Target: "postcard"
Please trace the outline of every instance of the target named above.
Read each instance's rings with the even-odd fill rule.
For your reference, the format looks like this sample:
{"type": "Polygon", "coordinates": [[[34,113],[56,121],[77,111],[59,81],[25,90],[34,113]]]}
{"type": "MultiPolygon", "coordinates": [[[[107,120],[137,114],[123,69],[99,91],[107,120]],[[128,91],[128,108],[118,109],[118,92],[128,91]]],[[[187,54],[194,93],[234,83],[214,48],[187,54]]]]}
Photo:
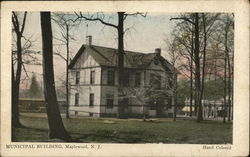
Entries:
{"type": "Polygon", "coordinates": [[[249,2],[245,0],[209,0],[205,1],[191,0],[170,1],[5,1],[1,3],[1,156],[245,156],[249,155],[249,2]]]}

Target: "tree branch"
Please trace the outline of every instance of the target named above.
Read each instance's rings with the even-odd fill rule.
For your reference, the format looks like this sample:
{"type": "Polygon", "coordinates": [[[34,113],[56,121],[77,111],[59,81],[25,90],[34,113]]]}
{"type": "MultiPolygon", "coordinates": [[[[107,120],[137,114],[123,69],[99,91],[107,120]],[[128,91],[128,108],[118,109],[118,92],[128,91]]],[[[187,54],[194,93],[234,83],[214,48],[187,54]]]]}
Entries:
{"type": "Polygon", "coordinates": [[[24,15],[22,26],[20,33],[22,35],[24,30],[26,21],[27,11],[26,12],[25,10],[24,15]]]}
{"type": "Polygon", "coordinates": [[[135,16],[139,15],[143,17],[146,17],[147,15],[147,11],[144,15],[144,13],[136,12],[137,13],[133,13],[129,14],[130,13],[125,13],[124,16],[123,20],[126,20],[127,16],[135,16]]]}
{"type": "Polygon", "coordinates": [[[177,18],[178,17],[174,18],[170,18],[170,22],[172,20],[183,20],[188,22],[194,25],[195,23],[189,19],[185,17],[181,17],[177,18]]]}
{"type": "Polygon", "coordinates": [[[98,21],[105,25],[113,27],[117,29],[118,27],[118,26],[104,21],[103,19],[97,18],[91,18],[93,17],[89,18],[85,16],[80,12],[80,15],[75,12],[75,13],[77,17],[77,19],[75,21],[78,19],[83,19],[89,21],[98,21]]]}
{"type": "Polygon", "coordinates": [[[60,57],[65,61],[67,61],[67,60],[62,54],[55,52],[54,54],[60,57]]]}

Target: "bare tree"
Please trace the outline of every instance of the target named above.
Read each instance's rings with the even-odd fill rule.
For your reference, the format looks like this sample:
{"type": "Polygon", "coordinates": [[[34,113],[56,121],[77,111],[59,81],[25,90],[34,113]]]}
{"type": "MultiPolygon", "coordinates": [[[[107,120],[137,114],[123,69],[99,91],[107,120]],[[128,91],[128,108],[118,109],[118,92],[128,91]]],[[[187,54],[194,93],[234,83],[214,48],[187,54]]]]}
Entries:
{"type": "Polygon", "coordinates": [[[12,22],[14,30],[16,37],[16,43],[15,41],[16,47],[16,70],[15,72],[14,63],[15,65],[14,55],[12,55],[12,127],[22,127],[22,124],[20,123],[19,116],[19,107],[18,109],[19,101],[19,92],[21,75],[23,63],[22,56],[22,42],[23,34],[25,27],[27,12],[24,12],[22,22],[20,20],[16,12],[12,12],[12,22]]]}
{"type": "MultiPolygon", "coordinates": [[[[178,52],[179,46],[180,46],[176,37],[171,38],[173,39],[167,40],[165,41],[167,45],[168,49],[168,57],[171,64],[171,65],[177,69],[180,69],[180,63],[178,63],[182,61],[180,61],[181,55],[182,54],[178,52]]],[[[176,120],[177,106],[177,79],[178,75],[176,74],[177,75],[173,76],[177,78],[172,78],[174,83],[174,94],[175,98],[174,103],[174,112],[173,117],[174,121],[176,120]]],[[[191,111],[192,113],[192,105],[190,105],[191,111]]],[[[191,74],[192,76],[192,71],[191,74]]],[[[192,90],[191,91],[192,93],[192,90]]]]}
{"type": "Polygon", "coordinates": [[[203,35],[203,55],[202,68],[202,72],[201,93],[201,101],[203,98],[204,92],[204,88],[205,84],[204,82],[206,74],[205,72],[206,66],[207,47],[211,45],[208,43],[209,37],[213,35],[213,31],[214,33],[216,29],[214,26],[215,26],[215,22],[217,21],[220,14],[208,14],[202,13],[202,31],[201,31],[203,35]]]}
{"type": "MultiPolygon", "coordinates": [[[[118,89],[118,93],[122,93],[120,92],[123,87],[124,82],[123,78],[125,77],[124,74],[124,34],[126,30],[126,28],[124,31],[124,22],[127,18],[129,16],[135,16],[139,15],[145,17],[146,17],[146,14],[141,13],[137,12],[138,13],[133,13],[117,12],[118,22],[118,24],[114,24],[104,20],[104,18],[105,18],[103,13],[97,13],[96,16],[94,15],[89,16],[85,15],[80,12],[81,13],[74,13],[78,16],[77,17],[75,20],[75,21],[83,19],[83,20],[92,21],[97,21],[103,24],[103,25],[111,27],[116,29],[117,30],[118,44],[118,80],[119,84],[118,89]]],[[[119,118],[123,118],[125,117],[124,112],[124,107],[122,103],[119,103],[118,106],[118,116],[119,118]]]]}
{"type": "Polygon", "coordinates": [[[73,21],[75,15],[70,14],[66,13],[54,13],[52,17],[52,19],[59,27],[61,31],[61,37],[59,38],[55,37],[53,38],[57,40],[60,42],[64,45],[66,46],[66,58],[61,52],[53,53],[59,56],[65,61],[66,61],[66,75],[65,82],[66,100],[66,118],[69,118],[69,71],[68,67],[69,63],[70,47],[70,42],[71,40],[75,40],[72,33],[71,34],[72,29],[80,25],[74,22],[73,21]]]}
{"type": "Polygon", "coordinates": [[[170,19],[173,20],[183,20],[193,25],[194,27],[194,54],[195,72],[195,103],[197,103],[198,109],[197,123],[198,121],[199,123],[202,119],[203,120],[202,114],[202,110],[201,97],[201,82],[200,65],[200,17],[199,13],[193,13],[195,14],[185,15],[181,15],[180,17],[172,18],[170,19]]]}
{"type": "MultiPolygon", "coordinates": [[[[210,14],[200,13],[202,14],[196,13],[192,13],[194,14],[183,14],[178,17],[174,18],[171,18],[171,20],[179,20],[183,21],[177,24],[181,25],[185,24],[185,26],[189,26],[190,29],[186,30],[188,31],[190,35],[189,34],[186,38],[190,40],[185,40],[185,35],[180,34],[180,43],[189,51],[188,56],[189,54],[191,62],[190,67],[190,69],[193,69],[192,62],[193,60],[195,64],[194,72],[195,78],[195,113],[197,112],[197,108],[198,106],[198,111],[197,122],[199,122],[203,120],[202,113],[202,101],[204,93],[204,82],[206,74],[205,72],[206,66],[206,55],[207,47],[210,46],[209,41],[210,37],[213,33],[215,31],[214,26],[214,24],[218,18],[219,14],[210,14]]],[[[191,79],[192,77],[192,72],[191,74],[191,79]]],[[[190,110],[191,112],[191,108],[190,106],[190,110]]],[[[192,101],[191,99],[190,104],[192,101]]]]}
{"type": "Polygon", "coordinates": [[[231,102],[232,86],[231,88],[232,73],[231,71],[233,70],[231,62],[232,56],[232,55],[230,57],[230,50],[232,54],[233,53],[233,29],[234,25],[233,21],[233,17],[227,14],[223,17],[222,18],[222,31],[221,29],[222,38],[224,42],[222,43],[224,47],[224,98],[223,117],[223,122],[225,123],[226,120],[225,119],[227,112],[228,114],[228,121],[232,120],[231,119],[231,102]],[[227,111],[226,104],[228,104],[228,113],[227,111]],[[227,84],[227,77],[228,79],[228,87],[227,84]],[[226,97],[228,95],[228,100],[228,102],[226,97]],[[228,94],[227,93],[227,88],[228,90],[228,94]],[[228,68],[227,66],[228,64],[228,68]]]}
{"type": "MultiPolygon", "coordinates": [[[[182,71],[182,75],[183,73],[186,77],[190,78],[190,115],[192,118],[193,112],[193,81],[194,69],[193,65],[194,61],[194,32],[193,27],[194,29],[193,23],[188,22],[191,20],[193,20],[193,15],[182,15],[180,16],[186,19],[191,19],[189,20],[182,20],[181,22],[177,23],[175,28],[171,35],[174,38],[171,40],[175,40],[176,45],[175,43],[176,48],[175,49],[175,53],[176,53],[180,54],[181,62],[180,61],[179,71],[182,71]],[[185,75],[186,71],[188,71],[191,73],[187,75],[185,75]]],[[[195,103],[194,112],[196,116],[197,110],[197,103],[195,103]]],[[[171,18],[171,20],[179,20],[183,18],[181,18],[171,18]]],[[[170,47],[172,46],[167,46],[170,47]]]]}
{"type": "Polygon", "coordinates": [[[53,45],[52,34],[51,21],[51,17],[50,12],[42,12],[40,13],[41,17],[41,22],[43,53],[43,69],[44,91],[45,101],[47,112],[48,121],[49,127],[49,138],[51,139],[56,138],[65,140],[69,140],[70,136],[66,130],[63,124],[59,109],[55,88],[54,74],[53,65],[53,45]]]}

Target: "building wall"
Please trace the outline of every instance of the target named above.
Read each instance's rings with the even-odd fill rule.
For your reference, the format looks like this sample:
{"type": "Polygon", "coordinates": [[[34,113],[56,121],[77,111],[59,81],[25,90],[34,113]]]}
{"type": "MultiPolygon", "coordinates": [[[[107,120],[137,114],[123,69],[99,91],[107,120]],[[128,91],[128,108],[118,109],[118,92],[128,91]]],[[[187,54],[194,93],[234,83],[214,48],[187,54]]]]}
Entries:
{"type": "Polygon", "coordinates": [[[87,52],[82,54],[72,70],[71,69],[70,76],[70,106],[69,108],[71,116],[76,114],[78,115],[89,116],[99,116],[100,114],[100,98],[101,88],[100,83],[101,85],[101,69],[98,64],[87,52]],[[94,104],[93,106],[89,106],[90,98],[90,93],[94,93],[94,104]],[[91,71],[95,71],[94,81],[93,85],[92,83],[91,85],[90,79],[91,71]],[[79,103],[76,107],[75,102],[75,94],[79,92],[79,103]],[[80,83],[76,84],[76,72],[80,72],[80,77],[79,82],[80,83]]]}

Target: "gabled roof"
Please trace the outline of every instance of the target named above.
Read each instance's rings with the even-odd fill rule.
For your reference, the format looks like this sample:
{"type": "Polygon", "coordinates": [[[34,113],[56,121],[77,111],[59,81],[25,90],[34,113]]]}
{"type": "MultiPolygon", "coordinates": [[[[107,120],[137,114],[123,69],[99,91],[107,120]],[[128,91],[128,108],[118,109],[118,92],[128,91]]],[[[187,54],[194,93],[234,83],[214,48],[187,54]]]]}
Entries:
{"type": "MultiPolygon", "coordinates": [[[[73,68],[73,67],[83,52],[87,51],[100,66],[117,66],[118,58],[118,51],[117,49],[99,46],[91,45],[82,45],[81,47],[69,65],[69,69],[73,68]]],[[[129,51],[124,51],[124,67],[129,68],[144,68],[151,63],[154,59],[158,58],[159,60],[166,69],[168,71],[177,71],[166,59],[156,53],[144,53],[129,51]]]]}

